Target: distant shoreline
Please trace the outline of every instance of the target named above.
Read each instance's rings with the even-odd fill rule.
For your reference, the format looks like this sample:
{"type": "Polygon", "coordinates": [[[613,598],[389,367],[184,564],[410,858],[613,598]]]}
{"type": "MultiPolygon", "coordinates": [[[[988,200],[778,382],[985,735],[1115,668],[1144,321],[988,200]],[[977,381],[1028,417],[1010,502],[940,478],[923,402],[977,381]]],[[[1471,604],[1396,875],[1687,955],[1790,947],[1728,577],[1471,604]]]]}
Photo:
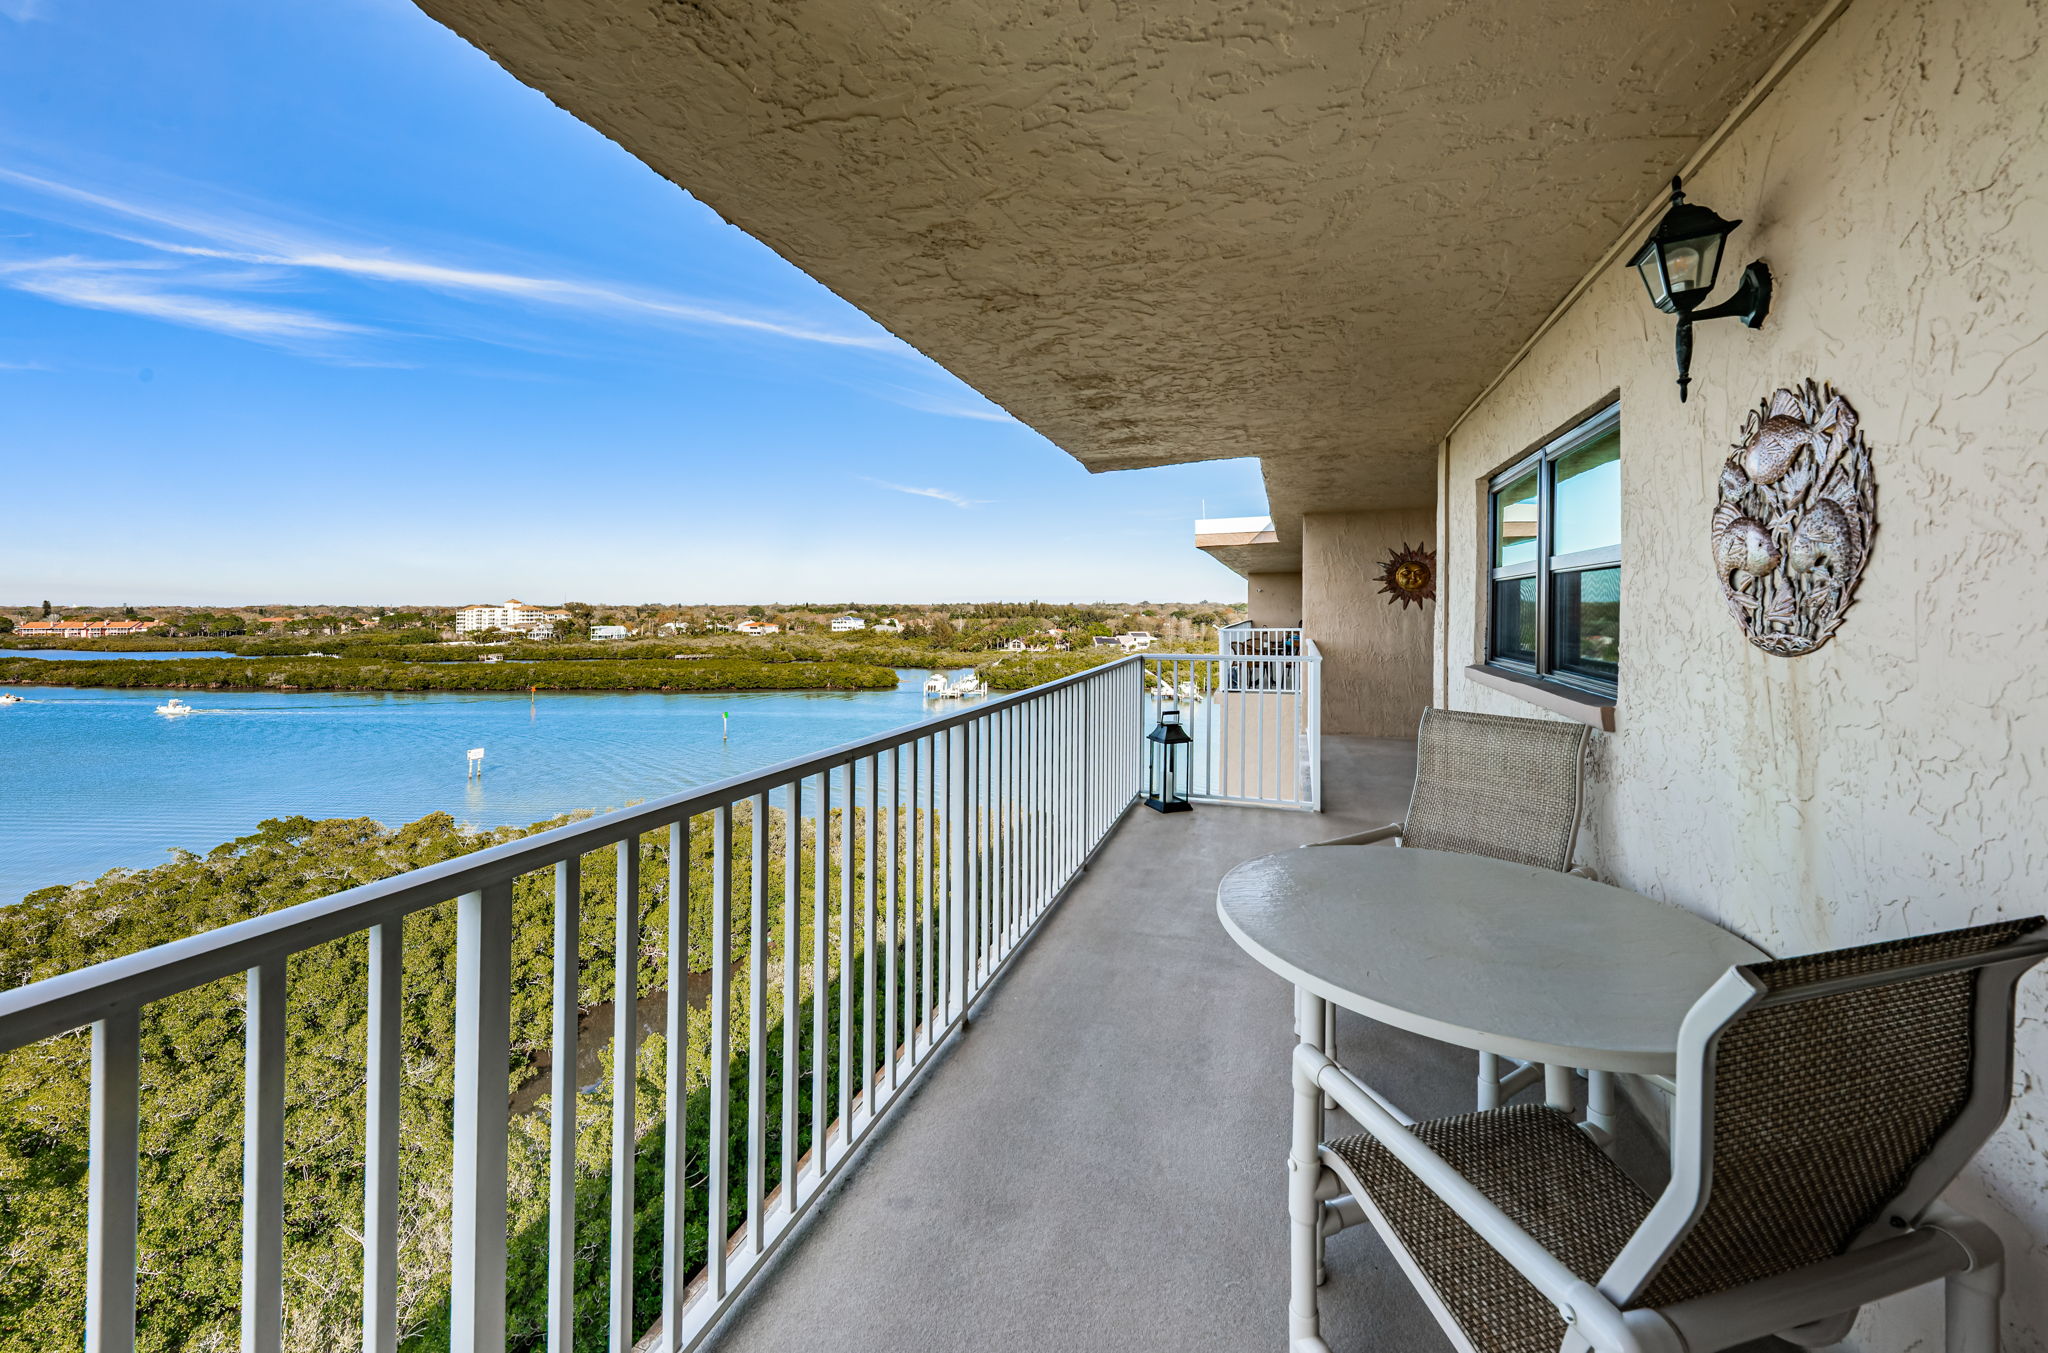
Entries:
{"type": "Polygon", "coordinates": [[[422,693],[443,692],[540,692],[697,693],[822,690],[829,691],[894,690],[900,685],[895,668],[839,662],[746,662],[715,659],[480,663],[356,663],[341,659],[213,659],[52,661],[32,658],[0,660],[0,685],[181,691],[422,693]]]}

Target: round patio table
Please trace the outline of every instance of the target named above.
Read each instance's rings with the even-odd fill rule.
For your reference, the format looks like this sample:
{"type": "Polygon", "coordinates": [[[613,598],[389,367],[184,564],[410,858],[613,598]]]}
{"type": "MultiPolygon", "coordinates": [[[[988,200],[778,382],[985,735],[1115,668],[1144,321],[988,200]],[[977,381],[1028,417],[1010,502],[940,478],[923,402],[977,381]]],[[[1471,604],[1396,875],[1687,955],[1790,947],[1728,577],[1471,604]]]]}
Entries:
{"type": "Polygon", "coordinates": [[[1302,848],[1249,861],[1232,870],[1218,886],[1218,913],[1226,930],[1254,959],[1306,992],[1373,1020],[1441,1041],[1555,1067],[1672,1076],[1680,1027],[1689,1008],[1729,967],[1770,957],[1737,935],[1677,907],[1583,877],[1476,856],[1378,845],[1302,848]]]}
{"type": "MultiPolygon", "coordinates": [[[[1252,860],[1229,872],[1218,887],[1218,913],[1227,932],[1256,960],[1295,986],[1296,1038],[1339,1066],[1325,1026],[1330,1004],[1395,1027],[1480,1051],[1480,1107],[1491,1108],[1540,1064],[1546,1103],[1572,1112],[1571,1068],[1588,1070],[1586,1131],[1603,1147],[1611,1146],[1614,1124],[1611,1072],[1673,1076],[1680,1028],[1692,1004],[1732,966],[1768,957],[1740,937],[1678,908],[1582,877],[1483,857],[1382,845],[1303,848],[1252,860]],[[1501,1054],[1531,1063],[1504,1081],[1497,1074],[1501,1054]]],[[[1342,1186],[1321,1158],[1326,1101],[1297,1056],[1293,1070],[1293,1128],[1289,1162],[1291,1349],[1328,1351],[1319,1334],[1317,1292],[1329,1219],[1323,1199],[1342,1186]]]]}

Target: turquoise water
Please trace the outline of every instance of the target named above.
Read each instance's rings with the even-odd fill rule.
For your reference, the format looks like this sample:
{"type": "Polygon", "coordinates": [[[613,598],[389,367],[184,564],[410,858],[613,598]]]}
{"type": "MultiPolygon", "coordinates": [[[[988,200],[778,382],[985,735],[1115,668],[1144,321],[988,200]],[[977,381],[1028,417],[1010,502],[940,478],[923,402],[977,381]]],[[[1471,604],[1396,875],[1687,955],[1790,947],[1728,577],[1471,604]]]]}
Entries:
{"type": "Polygon", "coordinates": [[[753,770],[914,723],[943,711],[922,699],[923,672],[903,672],[898,690],[886,692],[612,693],[474,693],[374,694],[127,691],[19,686],[24,703],[0,705],[0,904],[41,887],[164,862],[173,847],[202,853],[274,816],[367,816],[394,825],[440,810],[471,826],[523,825],[575,809],[611,809],[753,770]],[[166,719],[153,710],[174,693],[198,712],[166,719]],[[478,746],[486,753],[481,783],[467,781],[466,751],[478,746]],[[721,737],[721,714],[730,711],[729,737],[721,737]]]}

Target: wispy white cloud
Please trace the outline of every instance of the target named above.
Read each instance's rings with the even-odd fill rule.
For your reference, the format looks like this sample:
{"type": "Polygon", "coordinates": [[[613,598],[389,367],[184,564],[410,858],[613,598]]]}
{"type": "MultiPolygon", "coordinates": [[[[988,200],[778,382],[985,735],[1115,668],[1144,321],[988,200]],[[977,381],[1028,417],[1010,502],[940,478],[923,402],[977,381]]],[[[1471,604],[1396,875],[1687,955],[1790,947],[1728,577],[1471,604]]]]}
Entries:
{"type": "Polygon", "coordinates": [[[866,476],[861,476],[865,481],[882,488],[905,494],[935,499],[965,509],[986,504],[992,500],[973,499],[950,490],[933,487],[920,487],[898,484],[866,476]]]}
{"type": "Polygon", "coordinates": [[[38,362],[0,361],[0,371],[51,372],[54,368],[44,363],[38,362]]]}
{"type": "Polygon", "coordinates": [[[886,385],[875,390],[881,397],[904,407],[941,416],[1001,423],[1017,423],[1016,418],[987,400],[977,402],[928,393],[899,385],[886,385]]]}
{"type": "Polygon", "coordinates": [[[864,331],[842,330],[789,316],[719,304],[662,291],[580,279],[461,266],[409,257],[392,250],[353,248],[272,222],[125,199],[0,166],[0,179],[50,198],[190,237],[198,243],[168,240],[91,221],[69,221],[72,225],[170,257],[234,263],[267,269],[325,273],[458,295],[479,296],[561,308],[630,321],[744,331],[786,340],[884,352],[909,353],[907,346],[877,327],[864,331]]]}
{"type": "Polygon", "coordinates": [[[171,288],[166,283],[189,287],[196,279],[129,262],[98,260],[69,256],[0,263],[0,283],[25,293],[80,307],[129,313],[255,340],[288,344],[370,333],[368,328],[305,311],[274,306],[259,306],[171,288]]]}
{"type": "Polygon", "coordinates": [[[44,11],[42,0],[0,0],[0,16],[19,22],[27,22],[43,17],[44,11]]]}

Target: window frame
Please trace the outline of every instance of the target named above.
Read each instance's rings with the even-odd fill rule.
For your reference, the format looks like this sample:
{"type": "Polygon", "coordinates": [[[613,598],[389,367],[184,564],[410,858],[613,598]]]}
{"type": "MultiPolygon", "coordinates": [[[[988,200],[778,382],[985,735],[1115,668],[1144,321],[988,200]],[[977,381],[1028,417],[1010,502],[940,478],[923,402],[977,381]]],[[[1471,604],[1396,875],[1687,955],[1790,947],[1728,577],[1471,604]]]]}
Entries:
{"type": "Polygon", "coordinates": [[[1554,667],[1557,650],[1555,584],[1559,576],[1622,565],[1619,544],[1560,555],[1552,554],[1556,521],[1555,468],[1558,460],[1619,429],[1621,405],[1615,399],[1489,477],[1485,499],[1485,556],[1486,570],[1485,667],[1611,700],[1618,695],[1618,676],[1611,682],[1554,667]],[[1494,566],[1500,554],[1500,496],[1503,490],[1535,470],[1538,474],[1536,556],[1526,563],[1494,566]],[[1499,654],[1497,629],[1498,583],[1529,578],[1536,580],[1535,662],[1499,654]]]}

